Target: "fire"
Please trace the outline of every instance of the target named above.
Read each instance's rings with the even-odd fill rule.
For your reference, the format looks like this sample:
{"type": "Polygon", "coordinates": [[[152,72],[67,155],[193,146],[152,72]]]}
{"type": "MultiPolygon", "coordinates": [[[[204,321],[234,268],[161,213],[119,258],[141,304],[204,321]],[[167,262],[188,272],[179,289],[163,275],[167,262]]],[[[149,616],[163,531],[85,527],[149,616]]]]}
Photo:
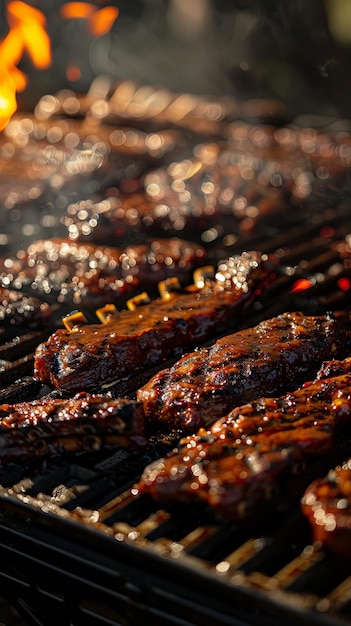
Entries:
{"type": "Polygon", "coordinates": [[[0,130],[5,127],[17,108],[16,93],[25,89],[27,82],[25,74],[18,69],[17,65],[26,51],[36,68],[43,69],[49,66],[51,62],[51,51],[50,40],[45,29],[46,21],[43,13],[20,0],[13,0],[7,4],[7,19],[9,27],[9,33],[0,42],[0,61],[1,65],[0,90],[0,130]]]}
{"type": "Polygon", "coordinates": [[[79,19],[87,19],[90,31],[93,36],[98,37],[107,33],[111,28],[119,13],[118,8],[110,6],[101,9],[97,9],[93,4],[84,2],[68,2],[61,7],[60,12],[62,17],[66,19],[70,19],[74,18],[79,19]]]}
{"type": "Polygon", "coordinates": [[[0,130],[5,127],[9,120],[17,109],[16,95],[16,85],[10,73],[5,71],[0,80],[0,130]]]}
{"type": "MultiPolygon", "coordinates": [[[[17,108],[16,94],[27,87],[27,76],[17,67],[25,53],[27,53],[35,67],[43,70],[51,65],[51,44],[49,36],[46,30],[46,18],[42,12],[21,0],[9,0],[6,7],[6,12],[9,32],[0,42],[0,131],[6,126],[17,108]]],[[[66,19],[78,18],[87,20],[90,32],[95,37],[102,36],[110,30],[119,13],[117,8],[110,6],[99,9],[89,2],[67,2],[60,9],[61,16],[66,19]]],[[[80,69],[72,64],[68,71],[72,79],[77,80],[80,75],[80,69]]]]}

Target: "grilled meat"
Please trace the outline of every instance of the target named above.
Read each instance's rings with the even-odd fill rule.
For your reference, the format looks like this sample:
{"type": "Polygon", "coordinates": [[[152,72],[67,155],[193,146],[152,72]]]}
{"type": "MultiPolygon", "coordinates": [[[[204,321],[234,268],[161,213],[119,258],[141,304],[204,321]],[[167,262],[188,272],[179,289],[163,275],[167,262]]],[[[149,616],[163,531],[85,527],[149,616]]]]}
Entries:
{"type": "Polygon", "coordinates": [[[247,129],[241,124],[228,132],[227,141],[196,144],[185,159],[179,159],[165,166],[147,172],[143,179],[143,189],[138,188],[130,193],[115,190],[114,195],[95,202],[84,200],[68,207],[66,225],[80,237],[96,241],[112,237],[119,238],[131,237],[133,232],[140,235],[150,233],[196,236],[202,241],[212,241],[223,234],[245,234],[252,231],[260,224],[276,226],[277,216],[284,215],[293,204],[297,210],[301,202],[312,202],[318,200],[322,193],[330,195],[341,190],[347,181],[347,168],[340,162],[332,168],[323,156],[327,146],[337,152],[337,146],[331,147],[330,138],[324,136],[324,143],[317,145],[320,138],[312,135],[298,138],[289,136],[287,129],[282,129],[281,140],[273,140],[273,132],[268,133],[264,127],[247,129]],[[299,139],[304,147],[309,147],[310,152],[301,149],[299,139]]]}
{"type": "MultiPolygon", "coordinates": [[[[85,184],[84,178],[94,175],[96,182],[93,190],[97,191],[105,178],[112,175],[112,165],[107,157],[107,150],[104,143],[91,135],[81,142],[79,136],[76,132],[74,137],[64,125],[53,127],[47,133],[40,121],[33,122],[33,118],[21,115],[12,120],[0,137],[0,147],[2,158],[2,164],[0,180],[0,196],[6,210],[23,206],[30,208],[34,200],[41,199],[46,191],[57,191],[63,187],[68,195],[71,190],[81,191],[85,184]],[[61,179],[58,185],[58,175],[61,179]]],[[[114,172],[116,177],[117,171],[116,164],[114,164],[114,172]]]]}
{"type": "Polygon", "coordinates": [[[100,306],[108,302],[117,302],[136,292],[137,288],[155,289],[158,282],[176,275],[182,280],[188,280],[192,270],[204,260],[205,252],[203,247],[177,238],[148,241],[144,244],[129,246],[123,249],[79,243],[68,239],[58,239],[40,240],[31,244],[20,259],[4,259],[0,276],[2,282],[18,288],[32,288],[47,298],[53,298],[60,303],[82,304],[89,306],[100,306]]]}
{"type": "Polygon", "coordinates": [[[324,361],[321,366],[317,373],[316,379],[320,379],[327,378],[332,376],[336,376],[347,373],[351,372],[351,356],[341,360],[337,359],[329,361],[324,361]]]}
{"type": "Polygon", "coordinates": [[[297,388],[301,383],[314,377],[320,364],[326,359],[345,355],[349,344],[349,333],[331,316],[307,317],[300,313],[286,313],[263,322],[253,328],[249,328],[221,338],[212,346],[201,348],[185,355],[172,366],[157,373],[137,392],[137,397],[143,403],[148,422],[167,429],[178,428],[192,433],[202,426],[206,427],[235,407],[261,395],[274,396],[288,389],[297,388]]]}
{"type": "MultiPolygon", "coordinates": [[[[202,242],[212,242],[211,233],[206,233],[211,228],[218,234],[247,232],[263,221],[274,221],[278,213],[282,213],[287,208],[285,190],[270,185],[268,178],[266,184],[261,184],[256,180],[246,179],[248,169],[252,168],[252,172],[261,162],[256,158],[242,155],[237,151],[228,150],[222,154],[214,144],[197,147],[197,156],[177,162],[146,174],[143,181],[144,189],[131,193],[116,192],[115,196],[105,198],[96,202],[86,200],[70,205],[63,220],[70,232],[82,240],[99,241],[113,240],[120,242],[128,238],[143,237],[152,235],[192,237],[202,242]]],[[[212,238],[217,236],[212,232],[212,238]]]]}
{"type": "Polygon", "coordinates": [[[51,310],[48,304],[33,296],[28,296],[18,291],[0,287],[0,325],[4,326],[11,325],[29,325],[32,327],[44,323],[49,320],[51,314],[51,310]]]}
{"type": "Polygon", "coordinates": [[[52,386],[71,391],[95,389],[147,370],[150,366],[162,364],[165,360],[185,349],[209,338],[218,330],[234,323],[238,315],[255,299],[275,276],[276,266],[275,260],[257,253],[245,253],[219,265],[215,281],[206,281],[198,287],[193,286],[183,293],[174,293],[165,299],[159,298],[133,311],[122,311],[108,320],[106,324],[91,324],[75,328],[71,331],[60,329],[49,338],[47,342],[39,346],[35,355],[35,375],[42,381],[52,386]]]}
{"type": "Polygon", "coordinates": [[[111,445],[132,450],[146,446],[144,417],[142,405],[135,401],[124,399],[112,399],[107,395],[100,394],[96,395],[81,393],[69,399],[42,398],[34,401],[0,405],[0,464],[41,458],[54,453],[74,453],[86,451],[98,451],[106,445],[111,445]]]}
{"type": "Polygon", "coordinates": [[[195,435],[190,435],[182,440],[180,447],[167,457],[150,464],[145,470],[137,488],[139,492],[148,494],[162,502],[191,502],[198,500],[205,502],[217,516],[233,520],[246,520],[272,499],[279,489],[280,480],[293,472],[296,464],[325,453],[331,449],[337,431],[345,424],[349,424],[351,417],[351,373],[339,376],[318,380],[278,398],[262,398],[237,408],[213,424],[209,430],[202,429],[195,435]]]}
{"type": "Polygon", "coordinates": [[[314,481],[306,490],[302,499],[302,510],[312,527],[313,541],[321,542],[326,548],[343,559],[351,560],[351,458],[330,471],[325,477],[314,481]]]}
{"type": "Polygon", "coordinates": [[[211,235],[207,231],[213,228],[217,233],[217,237],[225,232],[234,233],[251,231],[260,221],[273,220],[279,212],[283,212],[285,202],[280,191],[275,189],[269,189],[259,185],[249,185],[247,181],[239,183],[230,191],[226,190],[230,176],[221,182],[223,187],[219,190],[209,175],[203,177],[203,182],[193,181],[193,187],[188,183],[186,188],[176,192],[172,187],[178,186],[171,180],[162,176],[163,172],[155,172],[145,178],[146,190],[138,193],[120,194],[95,201],[86,200],[70,205],[67,216],[62,218],[69,231],[80,237],[81,241],[91,241],[96,243],[102,241],[116,242],[120,244],[127,239],[132,241],[155,235],[162,237],[177,236],[190,237],[202,243],[211,242],[211,235]],[[217,193],[199,195],[196,185],[208,189],[215,188],[217,193]],[[220,194],[225,195],[226,191],[230,200],[220,202],[220,194]]]}

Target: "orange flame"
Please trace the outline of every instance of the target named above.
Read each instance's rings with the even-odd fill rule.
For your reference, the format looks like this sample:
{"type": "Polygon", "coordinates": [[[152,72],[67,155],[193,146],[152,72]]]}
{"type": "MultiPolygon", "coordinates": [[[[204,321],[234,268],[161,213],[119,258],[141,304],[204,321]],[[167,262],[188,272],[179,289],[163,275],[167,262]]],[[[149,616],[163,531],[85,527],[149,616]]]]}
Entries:
{"type": "Polygon", "coordinates": [[[73,18],[82,19],[84,18],[89,19],[96,9],[92,4],[83,2],[70,2],[63,5],[60,10],[61,16],[65,19],[69,19],[73,18]]]}
{"type": "MultiPolygon", "coordinates": [[[[16,85],[10,72],[9,73],[5,67],[0,78],[0,131],[4,128],[15,112],[17,108],[16,95],[16,85]]],[[[0,57],[1,60],[1,54],[0,57]]]]}
{"type": "Polygon", "coordinates": [[[82,2],[68,2],[61,7],[60,12],[62,17],[66,19],[76,18],[77,19],[87,19],[90,32],[93,36],[98,37],[107,33],[111,28],[119,13],[118,8],[110,6],[100,9],[98,9],[90,3],[82,2]]]}
{"type": "MultiPolygon", "coordinates": [[[[6,126],[17,108],[16,93],[25,89],[27,85],[27,77],[17,66],[26,52],[36,68],[45,70],[51,63],[51,45],[49,37],[46,31],[46,20],[44,15],[41,11],[30,6],[22,0],[9,0],[6,8],[9,32],[0,42],[0,131],[6,126]]],[[[111,28],[119,13],[117,8],[110,6],[99,9],[89,2],[68,2],[61,7],[60,11],[62,18],[79,18],[87,19],[89,29],[93,36],[98,37],[107,33],[111,28]]],[[[80,73],[80,69],[73,65],[68,70],[72,80],[78,80],[80,73]]]]}
{"type": "Polygon", "coordinates": [[[48,67],[51,62],[51,50],[50,41],[45,29],[46,21],[43,13],[20,0],[13,0],[7,4],[7,19],[10,30],[4,39],[0,41],[0,62],[1,66],[0,87],[0,130],[5,127],[17,108],[16,93],[25,89],[27,82],[26,75],[16,67],[25,52],[27,52],[35,66],[40,69],[48,67]]]}

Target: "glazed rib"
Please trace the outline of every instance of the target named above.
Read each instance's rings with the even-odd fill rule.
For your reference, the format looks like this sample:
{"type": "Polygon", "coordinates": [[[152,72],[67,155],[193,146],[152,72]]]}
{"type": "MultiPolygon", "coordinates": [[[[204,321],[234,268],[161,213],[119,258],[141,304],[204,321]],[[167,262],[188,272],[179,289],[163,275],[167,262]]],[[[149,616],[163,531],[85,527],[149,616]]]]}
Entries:
{"type": "Polygon", "coordinates": [[[336,359],[329,361],[324,361],[321,366],[317,373],[316,379],[320,379],[327,378],[333,376],[337,376],[342,374],[351,373],[351,356],[341,360],[336,359]]]}
{"type": "Polygon", "coordinates": [[[80,393],[69,399],[42,398],[36,401],[0,405],[0,464],[41,458],[54,453],[74,453],[86,451],[98,451],[106,445],[112,445],[131,450],[146,446],[144,415],[141,403],[126,399],[112,399],[108,395],[80,393]]]}
{"type": "Polygon", "coordinates": [[[336,431],[351,421],[351,373],[316,381],[278,398],[262,398],[235,409],[227,416],[215,422],[209,430],[202,429],[195,435],[190,435],[182,440],[179,448],[168,457],[154,462],[147,467],[137,487],[140,493],[147,493],[163,503],[178,502],[189,503],[199,500],[205,502],[216,515],[231,520],[247,520],[278,493],[280,479],[293,472],[295,464],[328,452],[332,447],[336,431]]]}
{"type": "Polygon", "coordinates": [[[52,335],[47,342],[39,346],[35,355],[35,375],[44,383],[70,391],[93,390],[132,376],[153,366],[161,364],[168,358],[209,338],[220,329],[234,324],[237,317],[265,288],[274,279],[277,266],[274,259],[255,253],[245,253],[219,265],[215,281],[205,281],[204,286],[193,286],[183,293],[172,293],[168,299],[160,298],[132,311],[122,311],[108,320],[106,324],[91,324],[75,328],[71,331],[61,329],[52,335]]]}
{"type": "MultiPolygon", "coordinates": [[[[70,229],[77,233],[81,241],[116,241],[120,243],[127,239],[151,237],[156,235],[160,237],[179,236],[203,241],[203,233],[212,228],[217,229],[218,233],[227,232],[249,232],[263,222],[273,222],[276,217],[286,209],[287,200],[282,190],[268,187],[242,179],[237,166],[232,166],[231,172],[218,168],[213,172],[204,172],[201,176],[194,176],[195,180],[186,180],[184,189],[179,185],[179,181],[169,176],[166,169],[147,174],[145,181],[145,191],[129,194],[121,194],[116,197],[109,197],[94,204],[90,201],[81,201],[76,208],[71,206],[69,215],[66,219],[70,229]],[[210,193],[201,193],[201,188],[214,190],[210,193]],[[229,193],[231,200],[224,201],[222,197],[229,193]],[[174,191],[175,183],[181,187],[178,192],[174,191]],[[79,209],[82,204],[86,208],[84,212],[79,209]]],[[[196,160],[192,165],[195,172],[197,165],[196,160]]]]}
{"type": "Polygon", "coordinates": [[[189,281],[192,271],[205,261],[205,251],[203,246],[175,238],[147,240],[144,244],[132,245],[121,248],[77,242],[69,239],[53,239],[41,240],[31,243],[20,259],[6,259],[0,269],[0,282],[22,288],[31,289],[47,299],[69,304],[99,307],[107,303],[123,302],[140,288],[154,290],[159,282],[176,275],[180,280],[189,281]]]}
{"type": "Polygon", "coordinates": [[[320,542],[329,550],[343,559],[351,560],[351,458],[330,471],[325,477],[315,480],[306,490],[301,502],[302,510],[311,525],[313,540],[320,542]]]}
{"type": "Polygon", "coordinates": [[[34,296],[28,296],[19,291],[8,289],[0,286],[0,325],[22,325],[29,324],[31,327],[44,323],[49,320],[51,314],[51,310],[49,305],[38,298],[34,296]]]}
{"type": "Polygon", "coordinates": [[[262,395],[273,396],[298,387],[301,383],[314,377],[323,360],[345,356],[349,343],[348,332],[331,316],[307,317],[295,311],[262,322],[255,327],[243,330],[221,338],[213,345],[185,355],[172,366],[157,373],[137,392],[138,399],[143,402],[147,422],[166,429],[179,428],[183,431],[194,432],[201,427],[206,427],[235,407],[262,395]]]}
{"type": "Polygon", "coordinates": [[[139,233],[175,234],[190,237],[199,236],[212,228],[218,233],[247,233],[253,231],[263,224],[276,224],[278,218],[294,204],[297,209],[301,203],[319,201],[322,195],[332,194],[343,189],[347,183],[347,169],[339,157],[338,140],[331,136],[308,129],[296,130],[244,124],[240,123],[226,126],[224,141],[198,143],[186,150],[186,157],[176,159],[146,173],[136,191],[129,193],[120,193],[120,187],[115,197],[108,197],[92,206],[91,200],[81,202],[86,209],[83,213],[70,207],[67,217],[69,223],[84,240],[87,236],[94,242],[106,237],[124,238],[130,236],[133,230],[139,233]],[[322,175],[327,166],[328,176],[322,175]]]}

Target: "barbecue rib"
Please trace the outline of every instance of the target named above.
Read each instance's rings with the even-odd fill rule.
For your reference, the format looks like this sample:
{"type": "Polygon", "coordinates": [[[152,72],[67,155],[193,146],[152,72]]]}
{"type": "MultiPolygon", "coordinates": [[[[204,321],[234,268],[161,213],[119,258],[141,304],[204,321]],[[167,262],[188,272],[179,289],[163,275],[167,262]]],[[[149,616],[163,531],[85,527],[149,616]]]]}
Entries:
{"type": "Polygon", "coordinates": [[[0,286],[0,325],[21,325],[28,324],[32,326],[48,321],[51,315],[51,311],[50,306],[46,303],[33,296],[28,296],[18,291],[10,290],[0,286]]]}
{"type": "Polygon", "coordinates": [[[138,493],[147,493],[160,502],[191,502],[202,499],[217,516],[233,520],[248,520],[251,515],[270,501],[279,489],[279,480],[294,471],[295,464],[330,451],[337,431],[351,420],[351,373],[340,376],[317,380],[279,398],[261,398],[235,409],[227,416],[215,422],[209,430],[202,429],[195,435],[190,435],[182,440],[180,447],[169,456],[150,464],[145,470],[137,487],[138,493]]]}
{"type": "Polygon", "coordinates": [[[329,316],[309,317],[296,313],[287,313],[260,323],[256,327],[243,330],[221,338],[212,346],[204,347],[185,355],[171,367],[155,374],[136,394],[143,403],[148,422],[168,429],[179,428],[183,431],[194,432],[202,426],[206,427],[235,407],[261,395],[274,396],[287,390],[297,388],[302,382],[313,378],[323,360],[345,356],[349,343],[349,334],[336,320],[329,316]]]}
{"type": "Polygon", "coordinates": [[[36,459],[55,453],[75,453],[85,451],[98,451],[106,445],[112,445],[131,450],[142,448],[146,445],[144,417],[142,405],[138,402],[126,399],[112,399],[107,395],[81,393],[70,399],[41,398],[35,401],[0,405],[0,464],[36,459]]]}
{"type": "Polygon", "coordinates": [[[186,292],[169,294],[169,298],[160,298],[132,311],[122,311],[108,320],[106,324],[92,324],[75,328],[71,331],[60,329],[36,349],[35,357],[35,375],[44,383],[70,391],[92,390],[147,370],[150,366],[162,364],[165,360],[185,349],[209,338],[220,329],[233,325],[237,317],[265,288],[274,277],[277,266],[273,258],[253,252],[234,257],[219,265],[215,281],[204,280],[202,286],[188,288],[186,292]]]}
{"type": "Polygon", "coordinates": [[[89,199],[70,206],[67,216],[62,219],[69,229],[83,241],[112,241],[121,242],[126,239],[143,238],[155,235],[162,237],[177,236],[187,237],[203,241],[204,234],[208,229],[215,228],[219,233],[249,231],[263,221],[272,221],[287,208],[282,191],[240,179],[237,168],[233,165],[233,172],[221,171],[212,175],[207,174],[192,182],[173,179],[161,170],[147,174],[145,178],[146,191],[129,194],[119,194],[115,197],[109,197],[94,203],[89,199]],[[208,190],[199,195],[200,188],[208,190]],[[214,189],[210,194],[208,189],[214,189]],[[179,192],[174,191],[178,186],[179,192]]]}
{"type": "Polygon", "coordinates": [[[194,145],[187,158],[147,172],[143,179],[144,190],[139,188],[129,193],[116,190],[115,195],[94,201],[87,199],[70,205],[63,219],[70,232],[84,240],[99,241],[112,239],[122,241],[133,236],[168,235],[180,235],[206,241],[206,232],[211,229],[217,233],[217,237],[224,233],[244,234],[252,231],[261,224],[275,226],[278,218],[287,213],[289,206],[295,205],[297,211],[301,202],[311,203],[319,200],[322,193],[330,195],[343,188],[347,182],[347,169],[341,164],[331,166],[328,161],[328,176],[324,176],[326,159],[322,156],[323,150],[318,155],[317,136],[301,136],[302,145],[315,149],[316,154],[311,155],[302,150],[297,151],[296,138],[281,144],[268,136],[264,128],[251,128],[251,138],[255,134],[261,139],[254,143],[250,138],[250,132],[244,133],[241,125],[230,132],[227,141],[194,145]]]}
{"type": "Polygon", "coordinates": [[[0,271],[0,281],[20,289],[24,287],[34,289],[44,297],[54,299],[61,303],[82,304],[89,306],[101,306],[109,302],[117,302],[137,292],[141,285],[146,289],[155,289],[159,282],[175,275],[181,280],[189,280],[192,271],[200,264],[204,262],[205,250],[199,245],[176,238],[172,238],[148,241],[143,244],[131,245],[125,248],[118,248],[77,242],[69,239],[58,239],[38,240],[31,243],[20,259],[6,259],[0,271]]]}
{"type": "MultiPolygon", "coordinates": [[[[332,165],[323,155],[323,143],[331,149],[331,140],[325,137],[318,154],[318,137],[306,135],[300,138],[303,147],[314,148],[316,154],[312,155],[294,145],[268,145],[243,141],[241,145],[230,136],[226,142],[196,144],[188,157],[146,173],[144,177],[144,191],[133,194],[123,194],[116,198],[107,200],[110,206],[98,215],[95,227],[90,229],[90,236],[100,238],[110,232],[118,234],[129,233],[133,228],[145,233],[155,233],[181,234],[186,237],[198,237],[213,228],[219,233],[249,233],[262,224],[276,225],[277,219],[295,205],[297,210],[302,201],[309,204],[320,201],[321,195],[335,195],[347,185],[347,168],[335,158],[332,165]]],[[[264,130],[255,128],[257,133],[263,135],[264,130]]],[[[79,221],[76,214],[76,226],[79,230],[79,221]]]]}
{"type": "Polygon", "coordinates": [[[343,559],[351,559],[351,458],[333,469],[323,478],[314,481],[306,490],[302,499],[302,510],[312,527],[313,541],[319,541],[329,550],[343,559]]]}
{"type": "Polygon", "coordinates": [[[347,357],[347,358],[340,360],[337,359],[329,361],[324,361],[321,366],[317,373],[316,379],[321,379],[339,375],[351,372],[351,357],[347,357]]]}

